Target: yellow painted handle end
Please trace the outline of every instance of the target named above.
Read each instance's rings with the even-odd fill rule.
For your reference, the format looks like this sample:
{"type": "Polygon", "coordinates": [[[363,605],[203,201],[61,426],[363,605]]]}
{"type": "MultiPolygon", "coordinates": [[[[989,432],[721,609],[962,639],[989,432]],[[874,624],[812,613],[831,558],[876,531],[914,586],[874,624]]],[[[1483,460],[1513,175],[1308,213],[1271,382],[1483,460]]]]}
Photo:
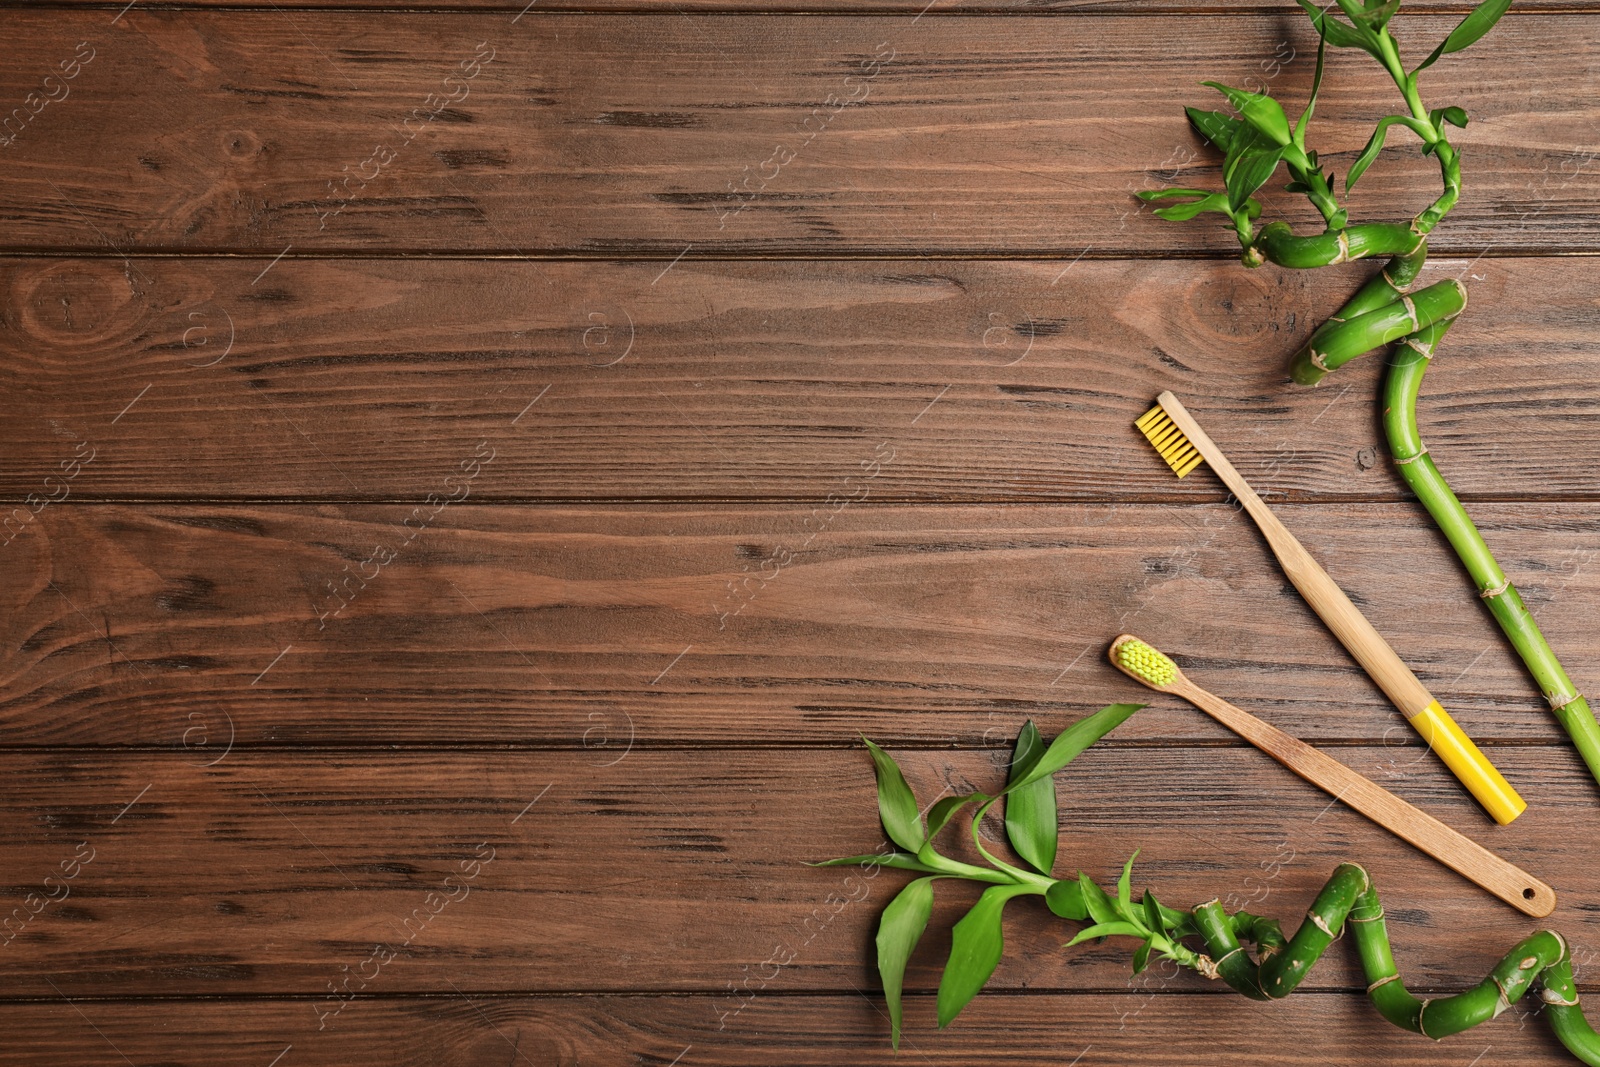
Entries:
{"type": "Polygon", "coordinates": [[[1509,824],[1525,810],[1526,803],[1436,700],[1409,720],[1418,733],[1493,818],[1501,825],[1509,824]]]}

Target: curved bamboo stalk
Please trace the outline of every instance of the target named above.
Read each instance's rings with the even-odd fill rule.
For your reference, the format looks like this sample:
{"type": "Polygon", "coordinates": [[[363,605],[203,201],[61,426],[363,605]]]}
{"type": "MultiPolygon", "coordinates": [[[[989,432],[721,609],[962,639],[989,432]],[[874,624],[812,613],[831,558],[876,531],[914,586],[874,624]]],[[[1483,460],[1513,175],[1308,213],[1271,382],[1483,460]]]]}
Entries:
{"type": "Polygon", "coordinates": [[[1317,385],[1326,372],[1312,361],[1312,354],[1332,330],[1353,317],[1367,313],[1392,303],[1408,290],[1418,276],[1427,259],[1427,243],[1423,239],[1410,252],[1394,256],[1386,266],[1351,297],[1340,310],[1326,319],[1312,334],[1291,360],[1291,375],[1298,384],[1317,385]]]}
{"type": "Polygon", "coordinates": [[[1317,385],[1324,375],[1365,352],[1395,342],[1395,347],[1384,389],[1383,419],[1387,441],[1399,472],[1443,532],[1477,586],[1481,598],[1524,663],[1593,776],[1600,784],[1600,724],[1565,670],[1421,440],[1416,417],[1416,404],[1422,380],[1439,343],[1465,305],[1465,288],[1452,279],[1412,292],[1411,288],[1426,261],[1427,246],[1425,239],[1398,255],[1310,335],[1291,361],[1291,376],[1298,384],[1317,385]]]}
{"type": "MultiPolygon", "coordinates": [[[[1316,385],[1328,373],[1357,356],[1392,343],[1396,345],[1384,389],[1384,426],[1391,453],[1399,472],[1443,532],[1477,586],[1481,598],[1524,663],[1593,776],[1600,784],[1600,724],[1553,652],[1536,623],[1421,441],[1415,410],[1422,379],[1440,341],[1466,303],[1465,288],[1452,278],[1413,292],[1411,288],[1427,259],[1426,239],[1419,239],[1413,246],[1394,255],[1387,265],[1312,333],[1291,360],[1291,378],[1301,385],[1316,385]]],[[[1313,265],[1305,251],[1316,241],[1322,255],[1328,255],[1324,238],[1299,238],[1283,262],[1276,258],[1288,239],[1279,237],[1265,247],[1269,260],[1293,267],[1313,265]]],[[[1263,228],[1264,240],[1281,222],[1263,228]]]]}
{"type": "Polygon", "coordinates": [[[1413,251],[1424,238],[1405,223],[1373,223],[1350,225],[1342,229],[1306,236],[1296,236],[1287,222],[1277,220],[1264,226],[1253,242],[1268,261],[1293,269],[1315,268],[1380,255],[1405,255],[1413,251]]]}
{"type": "MultiPolygon", "coordinates": [[[[979,844],[989,869],[954,860],[939,853],[935,839],[961,809],[973,805],[972,838],[991,805],[1054,774],[1143,705],[1114,705],[1078,721],[1046,746],[1028,723],[1006,788],[994,795],[980,793],[943,797],[929,807],[925,831],[916,798],[892,757],[873,746],[884,831],[902,848],[917,844],[916,853],[894,851],[825,861],[824,866],[872,863],[917,871],[924,875],[902,889],[880,915],[877,945],[893,1040],[898,1047],[904,967],[926,928],[934,905],[930,887],[936,879],[970,879],[988,886],[968,913],[952,928],[950,953],[938,991],[939,1026],[947,1026],[988,981],[1003,956],[1002,910],[1007,899],[1041,894],[1052,914],[1070,921],[1087,923],[1066,946],[1121,935],[1142,942],[1132,955],[1135,975],[1144,970],[1154,955],[1213,979],[1220,978],[1252,1000],[1278,1000],[1293,991],[1349,925],[1374,1004],[1390,1023],[1436,1040],[1492,1020],[1538,984],[1552,1030],[1571,1054],[1592,1067],[1600,1067],[1600,1037],[1583,1016],[1566,941],[1550,930],[1522,939],[1477,985],[1454,996],[1419,1000],[1400,981],[1377,892],[1362,866],[1340,863],[1318,894],[1299,929],[1287,938],[1277,920],[1240,911],[1229,915],[1215,898],[1186,911],[1164,906],[1147,890],[1139,900],[1132,896],[1133,856],[1127,860],[1113,892],[1102,888],[1084,872],[1065,880],[1003,864],[979,844]],[[1203,940],[1205,953],[1183,942],[1203,940]]],[[[1060,814],[1030,803],[1007,817],[1005,830],[1012,843],[1035,840],[1039,829],[1060,835],[1060,814]]]]}
{"type": "Polygon", "coordinates": [[[1302,925],[1286,942],[1278,923],[1242,911],[1229,916],[1215,899],[1192,909],[1193,922],[1215,963],[1195,966],[1202,974],[1212,970],[1235,990],[1256,1000],[1286,997],[1307,975],[1329,946],[1347,929],[1351,930],[1374,1006],[1392,1024],[1437,1040],[1494,1019],[1538,983],[1551,1027],[1564,1046],[1582,1062],[1600,1067],[1600,1037],[1584,1017],[1572,975],[1570,951],[1564,939],[1552,930],[1535,933],[1512,948],[1477,986],[1446,998],[1419,999],[1407,991],[1396,967],[1379,896],[1364,868],[1348,862],[1337,867],[1312,904],[1302,925]],[[1257,959],[1244,950],[1242,941],[1255,943],[1257,959]]]}

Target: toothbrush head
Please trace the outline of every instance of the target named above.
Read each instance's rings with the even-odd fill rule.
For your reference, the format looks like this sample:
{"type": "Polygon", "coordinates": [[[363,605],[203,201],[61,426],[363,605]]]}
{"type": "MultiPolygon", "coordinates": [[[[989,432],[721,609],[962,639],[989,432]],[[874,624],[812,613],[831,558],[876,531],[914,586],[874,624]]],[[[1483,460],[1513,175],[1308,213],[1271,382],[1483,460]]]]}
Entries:
{"type": "Polygon", "coordinates": [[[1168,691],[1182,674],[1173,660],[1150,644],[1130,634],[1121,634],[1114,640],[1109,653],[1112,664],[1141,683],[1158,691],[1168,691]]]}

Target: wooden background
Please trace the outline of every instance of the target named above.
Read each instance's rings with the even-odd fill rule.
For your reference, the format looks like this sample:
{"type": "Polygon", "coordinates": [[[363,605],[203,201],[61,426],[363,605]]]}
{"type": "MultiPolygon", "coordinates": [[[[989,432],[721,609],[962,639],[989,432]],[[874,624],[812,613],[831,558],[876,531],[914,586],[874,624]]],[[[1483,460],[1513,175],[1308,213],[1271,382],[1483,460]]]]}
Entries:
{"type": "MultiPolygon", "coordinates": [[[[106,4],[51,1],[0,12],[0,113],[14,116],[0,151],[0,487],[14,516],[0,549],[7,598],[0,655],[0,909],[18,917],[0,950],[0,1023],[9,1063],[305,1066],[348,1063],[573,1065],[1395,1063],[1564,1062],[1532,1006],[1437,1046],[1381,1022],[1343,945],[1287,1003],[1258,1006],[1186,974],[1127,975],[1128,944],[1060,950],[1069,930],[1031,901],[1011,909],[1006,962],[953,1029],[935,1032],[931,994],[965,890],[942,886],[933,931],[911,965],[906,1048],[894,1058],[870,953],[875,914],[903,878],[802,866],[881,842],[862,732],[894,749],[923,800],[999,781],[1011,737],[1031,717],[1048,733],[1135,690],[1102,662],[1109,637],[1131,628],[1176,653],[1194,678],[1338,756],[1553,883],[1586,988],[1600,959],[1599,797],[1446,547],[1388,465],[1373,403],[1381,361],[1364,359],[1310,392],[1285,384],[1285,358],[1372,265],[1299,274],[1241,269],[1220,226],[1164,224],[1139,209],[1134,190],[1219,180],[1178,109],[1208,76],[1304,99],[1314,39],[1292,4],[871,0],[512,3],[478,0],[106,4]],[[1162,388],[1174,389],[1531,802],[1513,827],[1491,827],[1309,612],[1205,471],[1178,484],[1128,425],[1162,388]]],[[[1534,0],[1428,77],[1430,104],[1467,107],[1465,199],[1439,232],[1431,277],[1461,277],[1473,299],[1424,390],[1422,431],[1581,686],[1593,686],[1600,592],[1600,340],[1590,257],[1600,250],[1600,51],[1588,0],[1534,0]]],[[[1062,775],[1062,871],[1108,878],[1139,847],[1139,882],[1174,904],[1220,897],[1294,922],[1337,861],[1363,861],[1382,887],[1404,975],[1421,994],[1461,989],[1536,925],[1389,838],[1174,701],[1160,698],[1062,775]]],[[[1335,53],[1312,140],[1342,174],[1392,99],[1366,56],[1335,53]]],[[[1389,152],[1351,201],[1355,215],[1406,215],[1433,196],[1431,161],[1389,152]]],[[[1466,8],[1437,0],[1395,24],[1415,56],[1466,8]]]]}

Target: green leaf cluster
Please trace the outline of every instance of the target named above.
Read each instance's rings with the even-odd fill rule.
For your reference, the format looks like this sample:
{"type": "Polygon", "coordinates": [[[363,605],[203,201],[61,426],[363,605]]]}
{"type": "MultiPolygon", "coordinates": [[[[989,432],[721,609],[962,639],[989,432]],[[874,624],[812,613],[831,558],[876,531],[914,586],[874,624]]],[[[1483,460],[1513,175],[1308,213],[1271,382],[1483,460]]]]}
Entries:
{"type": "MultiPolygon", "coordinates": [[[[1211,211],[1229,218],[1242,246],[1245,264],[1253,267],[1267,260],[1305,266],[1304,248],[1281,260],[1273,258],[1285,245],[1259,242],[1257,223],[1263,209],[1255,196],[1283,164],[1290,177],[1285,190],[1305,194],[1324,219],[1326,235],[1345,232],[1349,213],[1336,192],[1336,175],[1324,169],[1305,139],[1322,83],[1326,48],[1359,49],[1374,58],[1392,78],[1405,101],[1405,112],[1380,118],[1366,146],[1345,177],[1345,196],[1379,157],[1391,126],[1402,125],[1418,135],[1423,154],[1437,156],[1445,189],[1437,200],[1412,220],[1419,234],[1426,234],[1457,201],[1460,183],[1459,155],[1448,139],[1447,126],[1465,127],[1468,115],[1459,106],[1425,108],[1418,90],[1418,76],[1442,56],[1462,50],[1483,37],[1509,9],[1509,0],[1486,0],[1474,8],[1419,65],[1406,71],[1390,26],[1402,0],[1337,0],[1333,3],[1297,0],[1320,37],[1310,98],[1292,127],[1284,106],[1269,93],[1236,88],[1214,80],[1203,83],[1222,94],[1233,112],[1186,108],[1195,130],[1222,153],[1222,191],[1178,187],[1137,193],[1145,202],[1163,202],[1153,213],[1168,221],[1186,221],[1211,211]]],[[[1349,250],[1325,243],[1313,259],[1315,265],[1340,261],[1349,250]]]]}
{"type": "Polygon", "coordinates": [[[977,901],[952,930],[952,947],[941,978],[937,1001],[938,1025],[946,1027],[989,980],[1003,953],[1002,913],[1009,900],[1022,895],[1046,896],[1052,910],[1076,919],[1085,919],[1081,879],[1064,881],[1051,877],[1058,851],[1059,831],[1054,774],[1145,705],[1117,703],[1079,720],[1047,743],[1030,720],[1017,739],[1007,785],[995,794],[974,793],[940,798],[924,815],[896,760],[869,740],[864,740],[875,766],[880,818],[895,851],[830,860],[820,866],[871,863],[914,871],[922,875],[906,885],[882,912],[876,941],[879,972],[889,1013],[894,1044],[897,1048],[902,1024],[902,989],[907,962],[925,931],[932,910],[935,880],[955,877],[989,884],[977,901]],[[934,846],[938,836],[960,811],[972,806],[970,837],[989,867],[973,865],[945,856],[934,846]],[[1008,863],[986,849],[978,828],[992,807],[1004,799],[1007,842],[1025,867],[1008,863]]]}
{"type": "Polygon", "coordinates": [[[1188,915],[1163,908],[1152,892],[1146,891],[1140,901],[1133,901],[1131,894],[1132,866],[1138,854],[1137,850],[1126,862],[1118,881],[1114,898],[1105,893],[1093,880],[1079,873],[1079,890],[1092,924],[1081,931],[1067,943],[1067,947],[1109,936],[1126,936],[1138,938],[1143,942],[1133,956],[1133,973],[1137,975],[1147,968],[1151,955],[1193,965],[1194,953],[1179,943],[1179,939],[1197,933],[1188,915]]]}

